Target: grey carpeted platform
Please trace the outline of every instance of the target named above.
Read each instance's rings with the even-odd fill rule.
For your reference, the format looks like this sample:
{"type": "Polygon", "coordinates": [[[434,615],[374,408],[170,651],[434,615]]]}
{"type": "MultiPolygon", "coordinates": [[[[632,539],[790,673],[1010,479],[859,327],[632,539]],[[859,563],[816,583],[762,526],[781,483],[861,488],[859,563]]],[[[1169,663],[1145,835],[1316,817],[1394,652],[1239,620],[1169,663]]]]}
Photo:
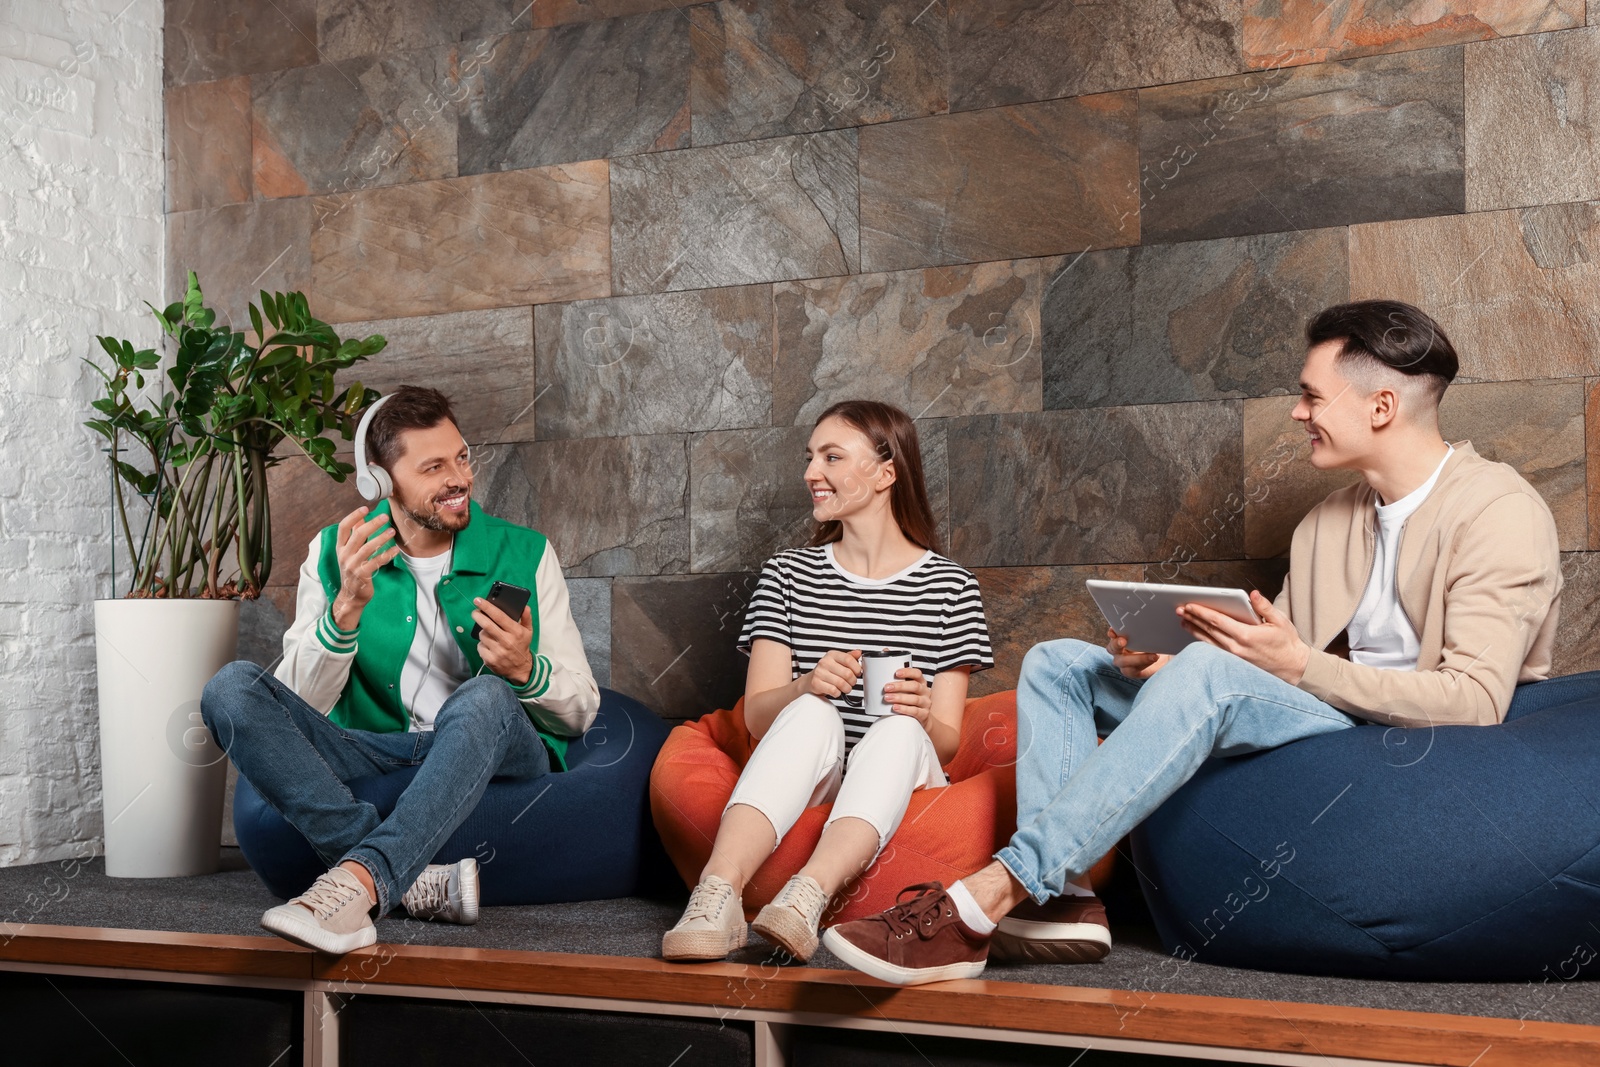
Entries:
{"type": "MultiPolygon", "coordinates": [[[[1310,977],[1181,963],[1163,952],[1152,930],[1138,927],[1116,927],[1117,946],[1105,962],[1080,967],[991,963],[985,979],[1134,990],[1147,994],[1176,993],[1369,1007],[1600,1025],[1600,984],[1579,982],[1521,983],[1422,983],[1310,977]]],[[[0,869],[0,900],[8,902],[0,917],[15,922],[265,936],[258,924],[262,911],[279,903],[251,872],[237,849],[223,848],[222,869],[214,875],[168,879],[112,879],[98,857],[79,866],[51,863],[0,869]]],[[[682,903],[629,898],[587,903],[486,909],[477,925],[468,927],[414,921],[397,912],[379,923],[382,942],[651,957],[658,955],[662,933],[675,921],[682,903]]],[[[765,963],[772,957],[758,937],[734,962],[765,963]]],[[[810,966],[838,969],[841,965],[824,950],[810,966]]]]}

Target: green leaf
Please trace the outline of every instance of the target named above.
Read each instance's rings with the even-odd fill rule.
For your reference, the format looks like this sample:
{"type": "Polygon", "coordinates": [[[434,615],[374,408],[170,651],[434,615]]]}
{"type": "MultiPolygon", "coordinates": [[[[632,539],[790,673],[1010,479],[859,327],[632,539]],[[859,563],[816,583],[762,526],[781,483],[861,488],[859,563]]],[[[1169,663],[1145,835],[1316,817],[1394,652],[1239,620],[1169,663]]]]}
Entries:
{"type": "Polygon", "coordinates": [[[176,316],[181,315],[181,304],[173,303],[165,309],[159,309],[145,300],[145,305],[157,318],[160,323],[164,333],[170,336],[173,332],[176,316]]]}
{"type": "Polygon", "coordinates": [[[258,368],[267,369],[287,363],[296,358],[298,354],[295,348],[284,346],[275,348],[264,357],[258,364],[258,368]]]}
{"type": "MultiPolygon", "coordinates": [[[[192,269],[188,273],[187,288],[183,302],[185,319],[194,323],[203,308],[203,296],[198,281],[196,273],[192,269]]],[[[203,325],[210,326],[209,322],[203,325]]]]}
{"type": "Polygon", "coordinates": [[[160,476],[155,472],[146,473],[141,471],[128,462],[118,460],[116,466],[119,475],[138,492],[147,497],[155,491],[160,476]]]}
{"type": "Polygon", "coordinates": [[[211,364],[220,364],[224,362],[232,349],[234,340],[237,335],[225,328],[211,330],[204,352],[206,361],[211,364]]]}
{"type": "Polygon", "coordinates": [[[315,319],[309,319],[301,332],[312,339],[312,343],[322,348],[333,349],[337,347],[340,342],[337,332],[332,326],[315,319]]]}
{"type": "Polygon", "coordinates": [[[263,337],[263,330],[261,313],[256,304],[250,303],[248,310],[253,330],[258,340],[263,337]]]}

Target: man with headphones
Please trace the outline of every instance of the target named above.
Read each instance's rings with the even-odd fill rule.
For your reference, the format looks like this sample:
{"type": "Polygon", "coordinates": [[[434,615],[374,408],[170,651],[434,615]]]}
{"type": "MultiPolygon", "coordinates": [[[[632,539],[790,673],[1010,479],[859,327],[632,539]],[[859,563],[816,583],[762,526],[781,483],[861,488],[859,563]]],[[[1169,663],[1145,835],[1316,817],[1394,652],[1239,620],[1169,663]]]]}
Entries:
{"type": "Polygon", "coordinates": [[[314,537],[300,572],[295,619],[283,640],[284,653],[273,674],[246,660],[229,664],[207,685],[201,715],[217,741],[264,799],[300,831],[330,869],[298,897],[263,914],[262,927],[310,948],[339,954],[376,943],[375,921],[398,903],[413,917],[472,924],[478,916],[477,861],[432,865],[431,857],[475,808],[491,776],[535,777],[564,769],[566,745],[593,724],[600,699],[570,608],[560,564],[542,533],[484,514],[473,499],[471,457],[446,397],[435,390],[405,385],[368,408],[357,430],[354,459],[358,488],[375,506],[358,508],[314,537]],[[419,769],[387,818],[349,792],[346,781],[414,766],[419,769]],[[514,618],[488,598],[498,582],[530,591],[530,603],[514,618]]]}

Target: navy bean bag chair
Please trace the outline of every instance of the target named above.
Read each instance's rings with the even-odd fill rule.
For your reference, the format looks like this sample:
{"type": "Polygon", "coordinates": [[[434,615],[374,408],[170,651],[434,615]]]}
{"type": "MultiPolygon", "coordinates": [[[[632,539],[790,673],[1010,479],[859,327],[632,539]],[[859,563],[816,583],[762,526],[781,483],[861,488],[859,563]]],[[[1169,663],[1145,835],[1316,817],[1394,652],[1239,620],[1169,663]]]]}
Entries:
{"type": "Polygon", "coordinates": [[[1504,724],[1407,729],[1365,725],[1244,757],[1212,759],[1134,833],[1132,841],[1144,895],[1165,948],[1181,958],[1231,966],[1313,974],[1435,980],[1551,980],[1576,977],[1600,941],[1592,921],[1600,917],[1600,675],[1598,671],[1519,686],[1504,724]]]}
{"type": "MultiPolygon", "coordinates": [[[[651,823],[648,793],[650,771],[669,726],[637,700],[603,688],[596,724],[568,747],[569,770],[528,781],[492,779],[475,810],[444,844],[432,862],[449,863],[475,856],[480,864],[483,905],[536,904],[612,898],[671,890],[676,879],[651,823]]],[[[247,780],[240,777],[234,795],[234,828],[242,853],[273,894],[288,899],[304,890],[326,869],[302,835],[264,802],[247,780]]],[[[348,783],[352,792],[387,816],[416,773],[413,767],[357,780],[348,783]]]]}

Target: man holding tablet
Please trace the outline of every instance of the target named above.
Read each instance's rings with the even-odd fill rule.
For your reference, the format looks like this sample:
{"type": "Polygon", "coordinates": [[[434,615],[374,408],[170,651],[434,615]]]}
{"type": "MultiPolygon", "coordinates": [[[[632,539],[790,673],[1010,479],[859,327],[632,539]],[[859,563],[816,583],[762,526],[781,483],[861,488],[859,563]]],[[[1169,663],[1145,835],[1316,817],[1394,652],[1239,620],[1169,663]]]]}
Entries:
{"type": "Polygon", "coordinates": [[[1084,962],[1102,959],[1111,948],[1103,909],[1084,879],[1095,862],[1193,775],[1205,759],[1264,750],[1366,721],[1397,726],[1494,724],[1502,720],[1517,684],[1549,676],[1561,586],[1556,528],[1545,501],[1512,467],[1479,457],[1467,441],[1451,446],[1438,431],[1438,401],[1457,372],[1458,356],[1438,325],[1421,310],[1396,301],[1365,301],[1328,308],[1308,322],[1299,401],[1291,415],[1309,434],[1313,467],[1359,471],[1364,480],[1331,494],[1301,521],[1292,540],[1289,575],[1275,603],[1251,591],[1255,622],[1195,602],[1172,607],[1192,642],[1174,654],[1133,650],[1115,629],[1104,648],[1069,639],[1038,644],[1026,655],[1019,680],[1018,830],[990,865],[944,889],[934,883],[882,914],[831,928],[824,943],[846,963],[896,985],[977,976],[990,953],[1039,961],[1084,962]]]}

